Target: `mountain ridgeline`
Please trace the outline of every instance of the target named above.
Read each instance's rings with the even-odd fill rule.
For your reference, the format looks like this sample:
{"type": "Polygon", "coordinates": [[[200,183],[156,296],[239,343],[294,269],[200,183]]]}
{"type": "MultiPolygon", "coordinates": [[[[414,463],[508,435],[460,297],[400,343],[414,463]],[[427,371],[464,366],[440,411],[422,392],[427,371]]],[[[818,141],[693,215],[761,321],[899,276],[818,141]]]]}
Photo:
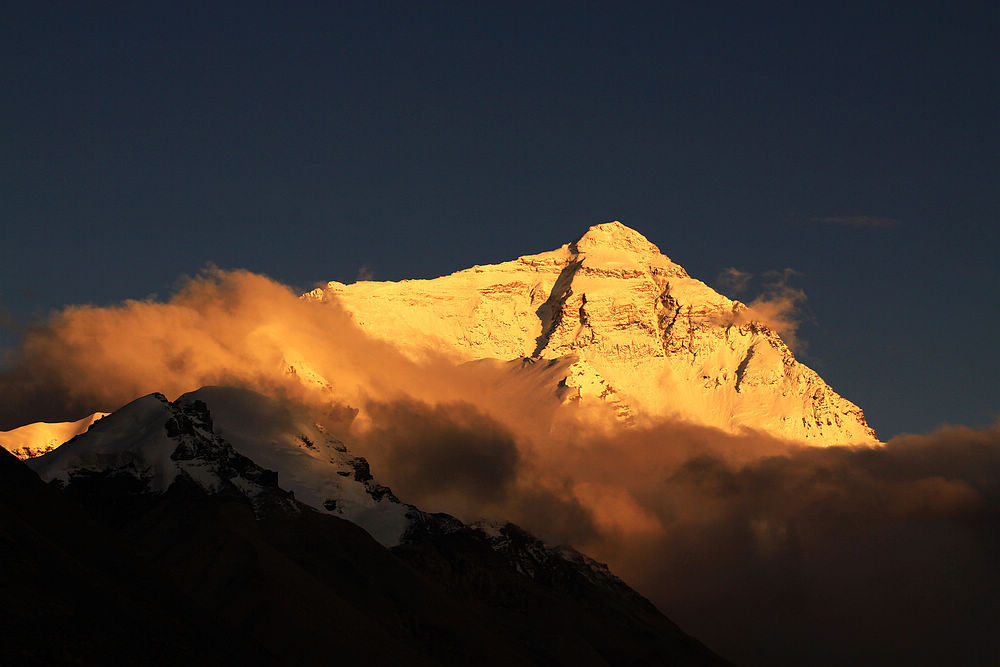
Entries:
{"type": "Polygon", "coordinates": [[[26,462],[48,485],[3,452],[3,542],[17,546],[3,551],[4,585],[21,603],[5,606],[5,626],[10,632],[0,651],[4,664],[100,664],[108,660],[138,664],[218,664],[224,655],[248,664],[316,664],[689,665],[725,664],[600,564],[568,547],[551,547],[512,524],[497,522],[467,525],[448,515],[426,513],[397,499],[347,447],[257,393],[212,386],[170,402],[157,393],[135,400],[48,454],[26,462]],[[263,414],[287,414],[285,420],[263,429],[263,414]],[[270,453],[266,468],[253,457],[264,448],[270,453]]]}

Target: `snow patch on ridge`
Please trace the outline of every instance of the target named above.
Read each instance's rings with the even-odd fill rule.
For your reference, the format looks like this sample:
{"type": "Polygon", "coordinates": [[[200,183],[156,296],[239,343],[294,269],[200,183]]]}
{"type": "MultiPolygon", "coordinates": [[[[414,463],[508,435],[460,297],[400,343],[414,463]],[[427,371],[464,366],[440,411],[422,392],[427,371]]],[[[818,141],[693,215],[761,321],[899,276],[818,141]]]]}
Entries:
{"type": "Polygon", "coordinates": [[[0,431],[0,445],[21,460],[39,456],[52,450],[79,434],[85,432],[96,422],[109,414],[104,412],[96,412],[88,416],[74,422],[40,422],[29,424],[7,431],[0,431]]]}

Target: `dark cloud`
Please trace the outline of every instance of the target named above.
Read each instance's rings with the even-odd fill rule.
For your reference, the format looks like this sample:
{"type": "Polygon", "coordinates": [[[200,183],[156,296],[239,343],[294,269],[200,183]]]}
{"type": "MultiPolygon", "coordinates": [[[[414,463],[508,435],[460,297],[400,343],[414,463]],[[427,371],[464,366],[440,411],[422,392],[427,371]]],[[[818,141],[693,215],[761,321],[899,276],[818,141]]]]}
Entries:
{"type": "Polygon", "coordinates": [[[824,217],[811,217],[806,219],[807,223],[836,224],[859,228],[882,228],[891,227],[899,224],[898,220],[893,218],[872,216],[828,216],[824,217]]]}
{"type": "Polygon", "coordinates": [[[608,449],[587,464],[595,470],[617,469],[618,484],[659,529],[604,530],[586,549],[611,564],[686,629],[741,664],[844,664],[861,660],[866,664],[989,664],[1000,655],[995,620],[1000,609],[1000,575],[995,566],[1000,547],[1000,425],[984,430],[945,428],[930,436],[898,438],[879,448],[788,448],[762,437],[716,435],[665,423],[627,438],[623,446],[640,448],[642,457],[613,456],[608,449]],[[661,450],[683,451],[688,455],[675,460],[661,450]]]}
{"type": "MultiPolygon", "coordinates": [[[[356,428],[351,435],[352,446],[367,456],[381,479],[389,484],[399,496],[427,511],[445,511],[470,522],[480,519],[515,519],[540,534],[570,544],[579,544],[599,536],[593,513],[574,493],[572,479],[557,471],[546,471],[538,460],[526,461],[532,450],[527,442],[529,429],[520,429],[520,436],[494,418],[469,403],[451,403],[432,406],[412,399],[389,403],[368,404],[365,411],[371,420],[371,427],[356,428]]],[[[557,439],[546,444],[559,451],[563,446],[557,439]]]]}
{"type": "Polygon", "coordinates": [[[467,513],[460,508],[469,507],[481,510],[504,502],[517,478],[520,458],[514,436],[498,422],[480,413],[471,404],[455,403],[432,406],[411,400],[389,403],[376,403],[366,406],[373,426],[360,437],[358,447],[367,453],[381,474],[392,480],[393,488],[403,497],[420,498],[425,510],[467,513]]]}
{"type": "MultiPolygon", "coordinates": [[[[883,447],[805,448],[752,432],[735,435],[696,425],[665,420],[639,428],[511,431],[520,453],[515,480],[509,480],[505,493],[478,507],[463,505],[466,515],[491,514],[509,517],[553,542],[570,542],[602,561],[652,599],[670,618],[739,664],[991,664],[1000,654],[994,624],[1000,609],[1000,575],[994,566],[1000,549],[1000,424],[984,431],[950,426],[928,436],[900,436],[883,447]]],[[[421,503],[421,492],[414,486],[411,500],[421,503]]]]}

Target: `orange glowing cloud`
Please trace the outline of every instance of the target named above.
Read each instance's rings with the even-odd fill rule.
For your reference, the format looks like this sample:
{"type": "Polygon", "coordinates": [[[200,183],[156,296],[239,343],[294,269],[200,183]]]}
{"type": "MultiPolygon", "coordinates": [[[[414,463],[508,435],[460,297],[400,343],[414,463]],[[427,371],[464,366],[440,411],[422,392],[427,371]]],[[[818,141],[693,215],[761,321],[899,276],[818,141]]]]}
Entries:
{"type": "MultiPolygon", "coordinates": [[[[996,552],[996,517],[1000,515],[1000,424],[986,430],[947,428],[932,435],[899,437],[883,447],[802,448],[753,431],[735,434],[666,418],[626,426],[609,410],[562,405],[552,386],[560,368],[493,361],[461,365],[431,353],[418,363],[364,334],[336,304],[302,300],[286,287],[248,272],[212,271],[191,281],[167,302],[131,301],[115,307],[70,307],[27,335],[10,368],[0,375],[0,428],[112,409],[146,392],[161,391],[172,397],[208,384],[233,384],[306,405],[371,461],[373,472],[405,501],[470,520],[482,515],[509,518],[552,542],[569,542],[601,560],[653,599],[684,627],[728,655],[739,656],[746,645],[821,642],[839,646],[858,641],[852,622],[907,638],[934,631],[956,646],[971,645],[988,630],[978,619],[996,618],[975,607],[1000,598],[1000,581],[991,554],[996,552]],[[965,616],[943,614],[959,603],[965,616]],[[802,599],[823,600],[822,606],[802,606],[802,599]]],[[[788,334],[795,331],[794,309],[805,296],[778,281],[770,294],[750,304],[747,316],[788,334]]]]}

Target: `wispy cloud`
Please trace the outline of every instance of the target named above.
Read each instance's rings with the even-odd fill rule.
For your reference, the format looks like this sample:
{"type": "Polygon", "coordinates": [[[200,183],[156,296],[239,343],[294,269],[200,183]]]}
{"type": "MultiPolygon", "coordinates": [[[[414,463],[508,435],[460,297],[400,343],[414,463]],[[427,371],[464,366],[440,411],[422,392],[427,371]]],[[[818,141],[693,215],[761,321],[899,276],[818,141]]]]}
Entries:
{"type": "Polygon", "coordinates": [[[752,273],[740,270],[734,267],[727,267],[720,272],[715,281],[718,286],[724,291],[731,294],[739,294],[745,292],[750,281],[753,277],[752,273]]]}
{"type": "MultiPolygon", "coordinates": [[[[802,274],[790,267],[780,271],[768,271],[759,276],[763,282],[758,295],[746,304],[746,308],[736,313],[735,323],[760,322],[776,332],[795,353],[804,352],[805,344],[796,334],[804,318],[802,307],[807,298],[803,290],[790,286],[791,279],[802,274]]],[[[748,290],[750,282],[757,276],[753,274],[730,267],[723,270],[716,279],[716,283],[722,289],[734,295],[748,290]]]]}
{"type": "Polygon", "coordinates": [[[21,325],[11,311],[6,308],[0,302],[0,330],[6,330],[11,332],[18,333],[21,331],[21,325]]]}
{"type": "Polygon", "coordinates": [[[885,228],[895,226],[899,224],[899,220],[894,218],[864,215],[860,216],[820,216],[807,218],[805,222],[809,223],[832,224],[836,224],[859,228],[885,228]]]}

